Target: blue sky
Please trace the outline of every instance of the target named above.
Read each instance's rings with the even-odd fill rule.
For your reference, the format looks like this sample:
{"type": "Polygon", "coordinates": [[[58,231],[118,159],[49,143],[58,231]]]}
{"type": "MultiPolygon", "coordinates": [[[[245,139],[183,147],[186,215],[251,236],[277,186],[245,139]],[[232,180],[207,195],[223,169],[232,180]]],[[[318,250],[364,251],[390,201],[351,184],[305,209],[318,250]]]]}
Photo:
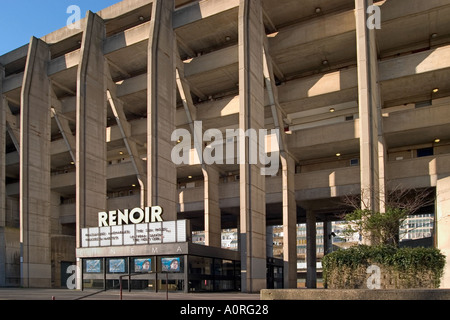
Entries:
{"type": "Polygon", "coordinates": [[[97,12],[120,1],[121,0],[0,0],[0,55],[15,49],[29,42],[32,35],[39,38],[65,26],[69,18],[72,14],[67,12],[67,8],[72,5],[76,5],[80,7],[81,11],[81,17],[83,18],[88,10],[97,12]]]}

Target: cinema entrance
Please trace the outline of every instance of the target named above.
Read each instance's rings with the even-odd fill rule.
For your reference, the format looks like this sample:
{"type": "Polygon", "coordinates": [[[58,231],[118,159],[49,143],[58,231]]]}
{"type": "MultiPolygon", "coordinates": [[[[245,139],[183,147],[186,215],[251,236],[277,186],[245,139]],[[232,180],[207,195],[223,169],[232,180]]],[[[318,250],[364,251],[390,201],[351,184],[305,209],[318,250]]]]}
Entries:
{"type": "Polygon", "coordinates": [[[152,245],[127,246],[112,248],[100,248],[78,249],[78,258],[81,265],[81,290],[92,289],[104,290],[119,289],[121,279],[122,281],[122,289],[127,290],[147,290],[156,292],[161,291],[200,292],[240,291],[240,264],[238,252],[217,248],[208,247],[187,242],[184,243],[152,245]]]}
{"type": "Polygon", "coordinates": [[[80,246],[77,250],[77,267],[82,272],[77,272],[77,289],[118,289],[122,282],[122,289],[135,290],[195,292],[210,291],[240,291],[240,256],[239,252],[191,243],[189,221],[183,219],[177,221],[162,221],[134,224],[114,224],[106,223],[96,227],[80,229],[80,246]]]}

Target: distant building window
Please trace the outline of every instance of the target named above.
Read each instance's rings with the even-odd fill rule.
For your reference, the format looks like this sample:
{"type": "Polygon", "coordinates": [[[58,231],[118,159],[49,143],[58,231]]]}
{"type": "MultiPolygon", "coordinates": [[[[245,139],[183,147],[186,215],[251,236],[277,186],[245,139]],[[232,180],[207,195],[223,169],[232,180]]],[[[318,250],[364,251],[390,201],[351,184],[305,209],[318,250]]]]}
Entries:
{"type": "Polygon", "coordinates": [[[423,157],[430,156],[434,155],[434,149],[431,147],[427,148],[425,148],[419,149],[417,151],[417,157],[423,157]]]}
{"type": "Polygon", "coordinates": [[[358,166],[359,164],[359,159],[351,159],[350,162],[350,166],[358,166]]]}
{"type": "Polygon", "coordinates": [[[430,100],[426,100],[428,101],[422,101],[415,104],[415,108],[420,108],[427,107],[432,105],[432,101],[430,100]]]}

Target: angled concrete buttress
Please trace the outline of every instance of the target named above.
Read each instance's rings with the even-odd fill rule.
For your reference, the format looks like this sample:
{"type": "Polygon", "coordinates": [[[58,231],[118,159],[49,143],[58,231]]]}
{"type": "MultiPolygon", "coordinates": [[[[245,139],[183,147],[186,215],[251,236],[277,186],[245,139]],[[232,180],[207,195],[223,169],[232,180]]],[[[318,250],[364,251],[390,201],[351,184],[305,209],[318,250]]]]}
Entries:
{"type": "Polygon", "coordinates": [[[175,128],[176,96],[176,58],[175,51],[177,47],[172,24],[172,18],[175,4],[173,0],[158,0],[153,2],[148,51],[148,71],[147,92],[148,96],[147,103],[147,128],[147,150],[148,205],[153,206],[157,205],[162,207],[164,211],[164,220],[170,221],[177,219],[177,174],[175,165],[171,158],[171,152],[174,144],[171,140],[171,136],[175,128]]]}
{"type": "Polygon", "coordinates": [[[51,213],[50,182],[51,111],[50,86],[46,68],[50,59],[50,51],[48,45],[43,41],[33,37],[30,43],[21,94],[22,105],[21,112],[21,125],[22,131],[20,145],[20,213],[21,273],[22,287],[51,287],[51,242],[50,217],[51,213]]]}

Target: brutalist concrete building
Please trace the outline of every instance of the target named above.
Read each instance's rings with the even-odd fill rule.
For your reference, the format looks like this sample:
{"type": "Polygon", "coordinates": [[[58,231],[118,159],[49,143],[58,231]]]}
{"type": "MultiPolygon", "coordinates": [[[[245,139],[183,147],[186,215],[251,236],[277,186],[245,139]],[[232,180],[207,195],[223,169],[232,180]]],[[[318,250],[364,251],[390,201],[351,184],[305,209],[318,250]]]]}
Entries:
{"type": "MultiPolygon", "coordinates": [[[[323,222],[323,240],[329,242],[329,222],[341,218],[343,197],[361,194],[367,209],[383,210],[383,192],[391,186],[433,190],[434,204],[426,208],[435,216],[432,243],[450,258],[450,4],[450,0],[390,0],[373,3],[369,0],[124,0],[97,13],[88,12],[78,25],[69,25],[39,39],[33,37],[28,44],[0,57],[0,286],[64,287],[67,267],[77,265],[76,287],[115,288],[120,277],[130,289],[199,291],[238,290],[252,293],[268,287],[297,287],[297,223],[307,223],[307,287],[316,286],[316,222],[323,222]],[[276,172],[262,174],[269,164],[254,156],[254,138],[226,137],[226,131],[239,129],[243,131],[266,129],[279,134],[264,137],[265,155],[276,154],[276,172]],[[283,225],[282,260],[272,257],[271,225],[283,225]],[[223,229],[237,229],[238,251],[221,249],[221,235],[223,229]],[[191,231],[204,231],[204,245],[191,243],[191,231]],[[173,158],[187,148],[186,158],[193,161],[178,163],[173,158]],[[200,160],[207,155],[217,160],[213,164],[200,160]],[[191,133],[192,141],[174,133],[191,133]]],[[[450,288],[450,263],[441,285],[450,288]]]]}

